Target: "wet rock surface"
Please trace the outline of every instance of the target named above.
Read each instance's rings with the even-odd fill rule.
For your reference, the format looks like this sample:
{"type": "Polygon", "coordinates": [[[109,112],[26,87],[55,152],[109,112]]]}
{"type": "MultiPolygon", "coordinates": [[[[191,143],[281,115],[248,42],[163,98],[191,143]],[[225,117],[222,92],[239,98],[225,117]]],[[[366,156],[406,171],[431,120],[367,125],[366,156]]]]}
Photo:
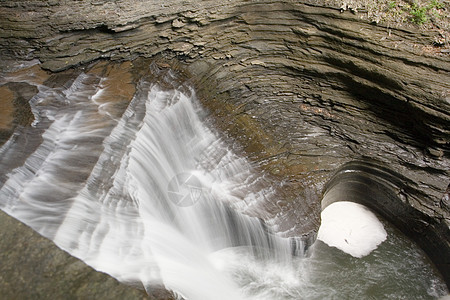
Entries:
{"type": "MultiPolygon", "coordinates": [[[[267,211],[287,221],[279,226],[291,236],[315,232],[319,224],[320,201],[324,187],[339,167],[353,160],[370,158],[373,164],[386,167],[401,184],[393,188],[399,199],[384,204],[402,200],[402,210],[389,218],[407,233],[410,222],[441,224],[423,242],[430,240],[448,250],[450,219],[447,188],[450,181],[450,59],[448,54],[434,54],[428,51],[437,32],[399,28],[395,29],[363,22],[349,12],[341,13],[336,9],[292,1],[264,1],[256,2],[230,1],[220,4],[215,1],[184,1],[182,6],[176,1],[3,1],[0,7],[0,52],[3,58],[2,71],[11,71],[9,61],[38,59],[45,70],[60,72],[98,59],[129,60],[143,68],[149,63],[142,57],[166,59],[171,67],[183,68],[188,73],[201,101],[212,113],[214,126],[226,135],[237,151],[243,152],[278,184],[281,202],[267,204],[267,211]]],[[[445,252],[438,264],[448,284],[450,253],[445,252]]],[[[123,92],[126,99],[132,92],[129,86],[123,92]]],[[[431,257],[435,250],[427,250],[431,257]]],[[[4,85],[3,89],[16,90],[4,85]]]]}
{"type": "Polygon", "coordinates": [[[0,212],[0,224],[2,229],[0,247],[0,291],[2,299],[60,299],[156,299],[151,296],[147,296],[145,292],[121,284],[108,275],[96,271],[77,259],[59,249],[49,240],[41,236],[25,225],[21,224],[3,212],[0,212]]]}

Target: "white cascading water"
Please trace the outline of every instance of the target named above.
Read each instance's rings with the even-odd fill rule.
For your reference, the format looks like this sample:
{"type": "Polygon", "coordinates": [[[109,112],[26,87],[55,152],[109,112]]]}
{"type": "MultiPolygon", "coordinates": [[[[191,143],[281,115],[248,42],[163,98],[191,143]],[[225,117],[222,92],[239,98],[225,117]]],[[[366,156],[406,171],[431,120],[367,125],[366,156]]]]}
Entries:
{"type": "Polygon", "coordinates": [[[176,89],[164,91],[157,85],[141,82],[138,92],[120,119],[114,119],[108,108],[95,102],[102,90],[92,85],[92,75],[81,74],[69,88],[55,96],[54,90],[44,88],[31,102],[37,117],[53,121],[43,135],[43,141],[23,165],[10,173],[0,193],[3,210],[21,220],[43,235],[50,238],[60,247],[97,269],[110,274],[122,281],[135,283],[141,281],[145,288],[161,283],[188,299],[240,299],[241,295],[235,283],[218,269],[219,259],[213,255],[217,251],[231,247],[249,247],[263,256],[270,255],[281,262],[288,262],[296,250],[300,252],[301,240],[281,238],[270,233],[261,220],[241,213],[247,207],[260,200],[257,195],[269,195],[271,191],[252,191],[243,200],[233,195],[239,189],[250,189],[258,178],[252,174],[252,168],[247,161],[234,155],[200,120],[201,111],[191,90],[189,95],[176,89]],[[87,170],[89,162],[98,159],[92,171],[87,170]],[[90,174],[86,181],[76,179],[84,174],[90,174]]]}
{"type": "MultiPolygon", "coordinates": [[[[147,289],[162,284],[182,298],[194,300],[241,299],[291,299],[364,298],[368,294],[357,294],[351,285],[337,289],[332,286],[349,278],[331,258],[339,255],[319,243],[314,246],[310,257],[304,259],[305,245],[300,238],[283,238],[272,232],[259,217],[265,217],[258,205],[274,196],[273,188],[260,183],[264,181],[262,174],[257,175],[247,160],[234,154],[220,138],[204,124],[205,114],[197,102],[194,91],[177,83],[169,71],[165,81],[175,87],[168,89],[143,80],[124,113],[119,113],[113,102],[99,101],[105,92],[101,84],[104,79],[95,75],[82,73],[68,86],[53,89],[39,84],[39,92],[30,102],[37,121],[27,131],[20,129],[0,149],[0,168],[11,170],[1,176],[0,208],[55,242],[60,247],[98,270],[105,272],[124,282],[141,285],[147,289]],[[24,163],[11,163],[21,156],[24,163]]],[[[442,282],[424,284],[427,295],[443,294],[442,282]]],[[[352,269],[352,284],[366,273],[363,261],[361,269],[352,269]]],[[[377,265],[389,265],[387,275],[393,264],[386,254],[377,265]]],[[[388,292],[396,297],[404,292],[395,287],[388,292]]],[[[339,263],[354,258],[339,258],[339,263]]],[[[413,262],[422,271],[424,265],[413,262]]],[[[358,265],[353,260],[348,265],[358,265]]]]}

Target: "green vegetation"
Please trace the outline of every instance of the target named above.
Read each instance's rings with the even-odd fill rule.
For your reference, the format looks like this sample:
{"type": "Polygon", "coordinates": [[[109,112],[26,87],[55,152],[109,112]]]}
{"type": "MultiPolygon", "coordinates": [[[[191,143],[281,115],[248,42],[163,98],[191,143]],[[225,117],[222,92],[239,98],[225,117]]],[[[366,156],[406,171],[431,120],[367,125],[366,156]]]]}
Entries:
{"type": "Polygon", "coordinates": [[[361,19],[365,19],[375,24],[382,24],[387,27],[389,36],[391,34],[388,28],[394,28],[403,27],[408,28],[421,26],[421,30],[428,30],[433,37],[432,47],[438,47],[445,52],[442,53],[446,55],[450,49],[450,0],[322,0],[332,2],[335,7],[343,7],[341,3],[345,3],[346,7],[353,13],[357,12],[361,19]]]}
{"type": "Polygon", "coordinates": [[[395,9],[393,8],[397,7],[397,3],[394,1],[390,1],[388,5],[389,5],[389,9],[395,9]]]}
{"type": "Polygon", "coordinates": [[[444,4],[436,0],[432,0],[430,6],[430,8],[442,9],[446,6],[444,4]]]}
{"type": "Polygon", "coordinates": [[[409,13],[410,13],[412,17],[411,20],[412,22],[420,25],[426,23],[428,20],[427,11],[428,13],[428,7],[429,6],[421,7],[415,3],[411,6],[409,13]]]}
{"type": "Polygon", "coordinates": [[[400,14],[399,10],[405,12],[409,14],[409,20],[414,23],[420,25],[424,24],[430,20],[430,16],[439,17],[438,10],[444,9],[445,5],[437,0],[430,0],[432,1],[421,2],[423,3],[414,2],[412,5],[408,4],[402,6],[395,1],[390,1],[387,6],[389,11],[396,15],[400,14]]]}

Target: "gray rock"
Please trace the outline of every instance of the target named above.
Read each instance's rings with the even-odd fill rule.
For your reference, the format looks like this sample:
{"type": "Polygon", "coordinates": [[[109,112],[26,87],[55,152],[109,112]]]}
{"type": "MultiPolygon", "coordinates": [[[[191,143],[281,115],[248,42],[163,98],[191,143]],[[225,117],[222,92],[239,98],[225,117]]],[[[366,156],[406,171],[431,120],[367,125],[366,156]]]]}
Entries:
{"type": "Polygon", "coordinates": [[[25,225],[0,211],[0,225],[2,229],[0,243],[0,292],[2,299],[122,299],[153,299],[142,291],[121,284],[106,274],[98,272],[55,246],[52,242],[44,238],[25,225]]]}

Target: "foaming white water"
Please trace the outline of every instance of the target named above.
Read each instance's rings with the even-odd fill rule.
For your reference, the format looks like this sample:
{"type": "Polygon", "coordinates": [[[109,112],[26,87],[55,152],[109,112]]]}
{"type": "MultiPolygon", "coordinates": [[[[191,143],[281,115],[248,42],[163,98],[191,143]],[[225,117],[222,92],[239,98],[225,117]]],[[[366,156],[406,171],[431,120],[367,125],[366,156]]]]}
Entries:
{"type": "Polygon", "coordinates": [[[283,299],[304,299],[308,298],[308,293],[305,288],[305,283],[307,286],[307,275],[302,268],[301,263],[301,258],[294,258],[290,265],[281,264],[276,260],[269,259],[253,253],[252,249],[245,247],[240,247],[236,248],[229,248],[218,251],[210,255],[210,258],[216,267],[224,272],[231,274],[234,280],[238,283],[241,288],[242,292],[246,295],[246,299],[262,300],[283,299]]]}
{"type": "Polygon", "coordinates": [[[339,201],[331,204],[324,209],[321,214],[321,225],[318,232],[318,238],[330,246],[335,247],[355,257],[362,257],[367,255],[379,246],[379,244],[386,240],[387,234],[382,224],[372,212],[362,205],[352,202],[339,201]]]}

